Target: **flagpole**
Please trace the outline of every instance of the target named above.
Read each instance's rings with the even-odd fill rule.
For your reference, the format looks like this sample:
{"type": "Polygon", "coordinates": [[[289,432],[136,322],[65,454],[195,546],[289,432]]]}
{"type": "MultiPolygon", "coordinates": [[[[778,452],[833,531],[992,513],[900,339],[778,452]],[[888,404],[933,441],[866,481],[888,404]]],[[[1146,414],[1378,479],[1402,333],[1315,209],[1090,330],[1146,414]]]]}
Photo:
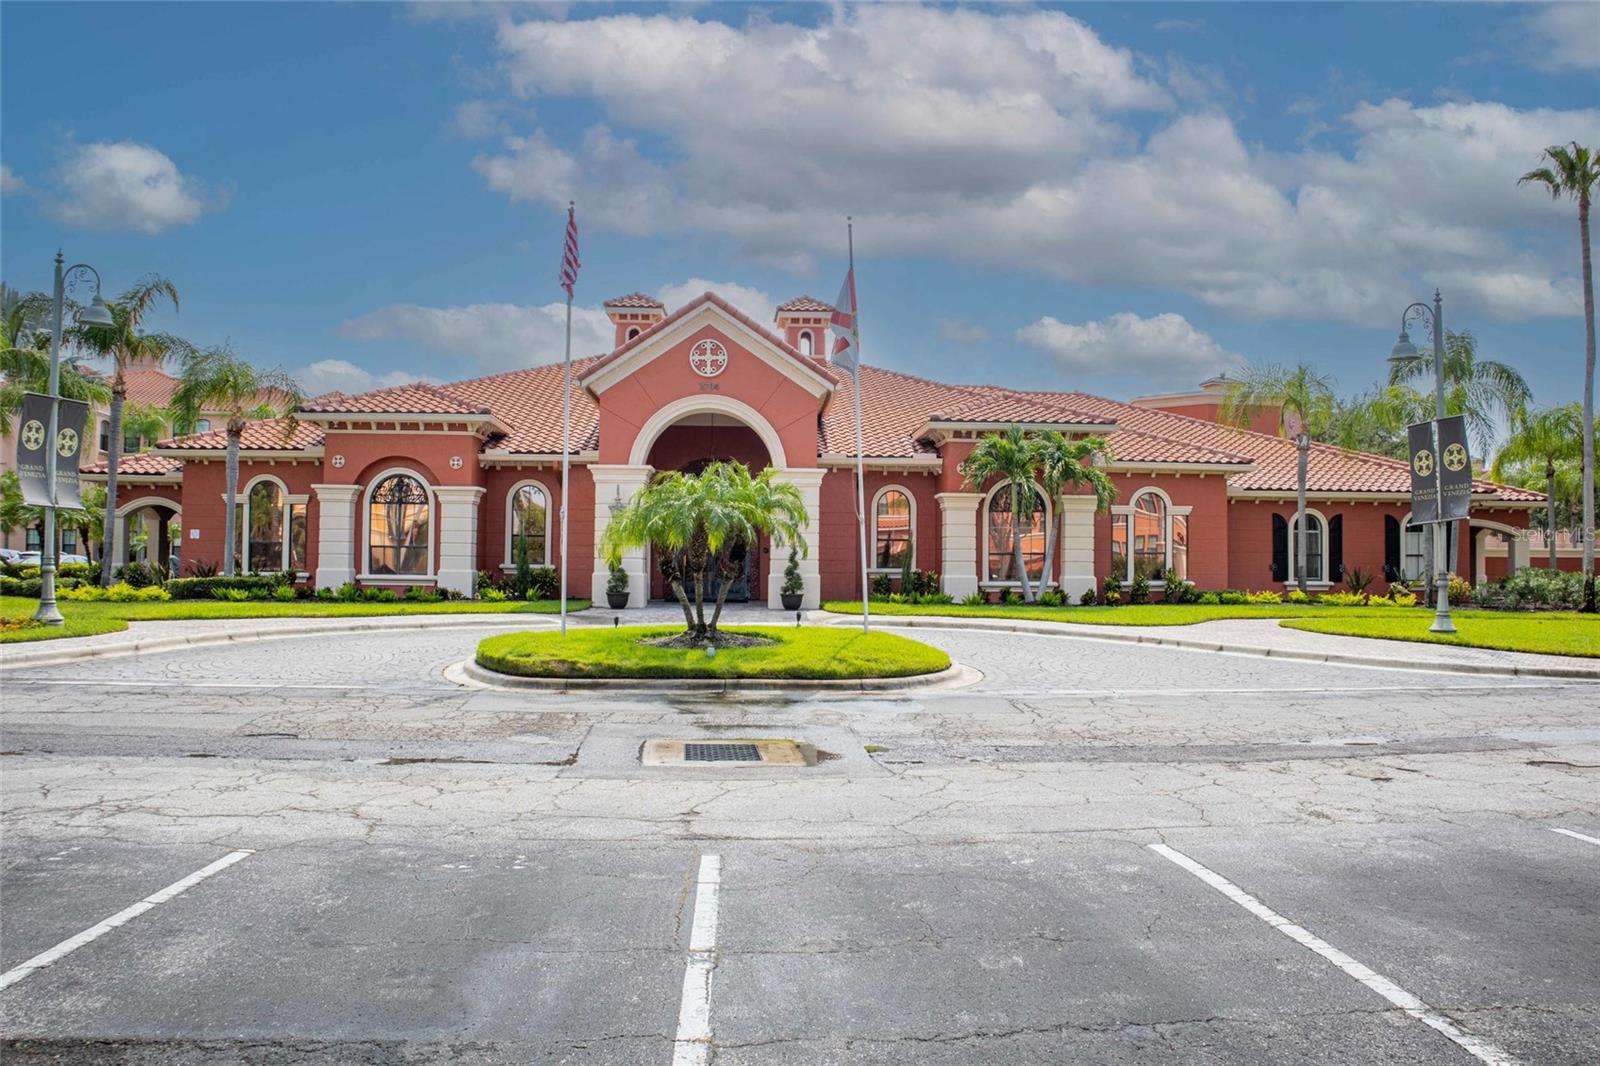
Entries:
{"type": "MultiPolygon", "coordinates": [[[[567,289],[563,382],[562,460],[560,522],[560,632],[563,637],[567,630],[568,572],[569,567],[568,548],[569,461],[571,418],[571,333],[573,295],[571,287],[567,289]]],[[[569,223],[575,207],[574,201],[569,201],[569,223]]]]}
{"type": "Polygon", "coordinates": [[[847,237],[849,264],[847,276],[851,279],[852,323],[856,351],[853,372],[853,389],[857,470],[857,504],[863,602],[863,633],[870,632],[870,610],[867,538],[864,483],[864,453],[861,406],[861,357],[859,337],[859,301],[855,293],[853,269],[853,220],[847,215],[847,237]]]}

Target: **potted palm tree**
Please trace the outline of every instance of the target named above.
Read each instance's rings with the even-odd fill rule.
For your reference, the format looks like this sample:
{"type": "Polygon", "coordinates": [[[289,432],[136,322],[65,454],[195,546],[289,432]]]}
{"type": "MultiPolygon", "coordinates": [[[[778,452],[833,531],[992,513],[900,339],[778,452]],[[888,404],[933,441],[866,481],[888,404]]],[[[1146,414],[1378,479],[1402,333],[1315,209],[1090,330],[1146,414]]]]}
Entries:
{"type": "Polygon", "coordinates": [[[782,606],[785,611],[796,611],[800,609],[803,599],[803,581],[799,570],[797,549],[791,547],[784,573],[784,580],[779,592],[782,606]]]}
{"type": "Polygon", "coordinates": [[[614,610],[620,610],[628,606],[629,596],[629,578],[627,573],[618,563],[613,562],[609,566],[609,575],[606,588],[607,600],[609,607],[614,610]]]}

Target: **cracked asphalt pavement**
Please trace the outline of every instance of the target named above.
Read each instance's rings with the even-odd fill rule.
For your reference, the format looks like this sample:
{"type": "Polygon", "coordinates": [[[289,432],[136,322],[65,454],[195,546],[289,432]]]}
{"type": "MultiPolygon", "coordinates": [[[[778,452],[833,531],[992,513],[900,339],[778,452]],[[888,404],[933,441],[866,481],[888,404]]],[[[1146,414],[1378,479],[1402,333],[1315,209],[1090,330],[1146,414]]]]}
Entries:
{"type": "Polygon", "coordinates": [[[983,675],[967,688],[876,694],[517,692],[458,687],[445,676],[490,631],[462,628],[281,639],[6,671],[0,682],[0,1053],[7,1061],[51,1063],[847,1063],[1523,1063],[1600,1063],[1600,686],[1308,663],[1071,638],[941,630],[915,632],[983,675]],[[641,768],[637,748],[648,737],[809,739],[830,755],[813,768],[641,768]],[[684,987],[701,856],[722,859],[706,1038],[686,1037],[684,987]],[[1410,1012],[1239,902],[1242,893],[1422,1003],[1410,1012]],[[243,848],[252,854],[163,898],[151,896],[243,848]],[[85,940],[85,933],[147,897],[159,902],[85,940]],[[1173,847],[1213,876],[1209,883],[1148,845],[1173,847]]]}

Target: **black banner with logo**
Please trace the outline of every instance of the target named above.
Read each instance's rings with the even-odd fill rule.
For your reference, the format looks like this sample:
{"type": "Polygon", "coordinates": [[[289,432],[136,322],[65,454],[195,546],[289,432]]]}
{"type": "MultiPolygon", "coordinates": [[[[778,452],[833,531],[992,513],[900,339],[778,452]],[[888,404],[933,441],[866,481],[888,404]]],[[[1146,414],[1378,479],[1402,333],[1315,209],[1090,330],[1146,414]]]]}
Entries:
{"type": "Polygon", "coordinates": [[[1469,516],[1472,482],[1472,471],[1464,417],[1457,415],[1438,420],[1438,460],[1441,519],[1447,521],[1465,519],[1469,516]]]}
{"type": "Polygon", "coordinates": [[[17,430],[17,464],[19,481],[25,503],[32,506],[56,506],[60,508],[80,509],[84,506],[79,483],[79,469],[88,405],[76,400],[60,400],[57,435],[53,443],[56,450],[56,495],[53,502],[48,489],[47,466],[49,428],[52,398],[43,394],[29,392],[24,394],[17,430]]]}
{"type": "Polygon", "coordinates": [[[1433,422],[1411,424],[1408,428],[1412,502],[1412,525],[1440,522],[1439,501],[1438,463],[1433,444],[1433,422]]]}

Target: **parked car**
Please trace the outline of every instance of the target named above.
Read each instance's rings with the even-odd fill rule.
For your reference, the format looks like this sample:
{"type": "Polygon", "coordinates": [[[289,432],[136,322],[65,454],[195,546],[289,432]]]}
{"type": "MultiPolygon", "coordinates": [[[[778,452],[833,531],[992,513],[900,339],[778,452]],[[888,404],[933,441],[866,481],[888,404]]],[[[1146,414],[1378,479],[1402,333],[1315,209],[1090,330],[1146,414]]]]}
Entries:
{"type": "Polygon", "coordinates": [[[61,564],[73,564],[82,563],[86,564],[90,561],[86,555],[75,553],[62,553],[58,561],[61,564]]]}
{"type": "MultiPolygon", "coordinates": [[[[17,558],[5,560],[28,566],[42,566],[42,556],[40,551],[27,551],[25,552],[11,552],[17,558]]],[[[57,561],[58,565],[73,563],[85,563],[89,562],[88,556],[82,554],[62,552],[57,561]]]]}
{"type": "Polygon", "coordinates": [[[17,564],[21,562],[22,552],[12,549],[0,547],[0,563],[4,563],[17,564]]]}
{"type": "Polygon", "coordinates": [[[23,565],[34,566],[39,566],[42,562],[42,556],[40,551],[25,551],[20,553],[17,562],[23,565]]]}

